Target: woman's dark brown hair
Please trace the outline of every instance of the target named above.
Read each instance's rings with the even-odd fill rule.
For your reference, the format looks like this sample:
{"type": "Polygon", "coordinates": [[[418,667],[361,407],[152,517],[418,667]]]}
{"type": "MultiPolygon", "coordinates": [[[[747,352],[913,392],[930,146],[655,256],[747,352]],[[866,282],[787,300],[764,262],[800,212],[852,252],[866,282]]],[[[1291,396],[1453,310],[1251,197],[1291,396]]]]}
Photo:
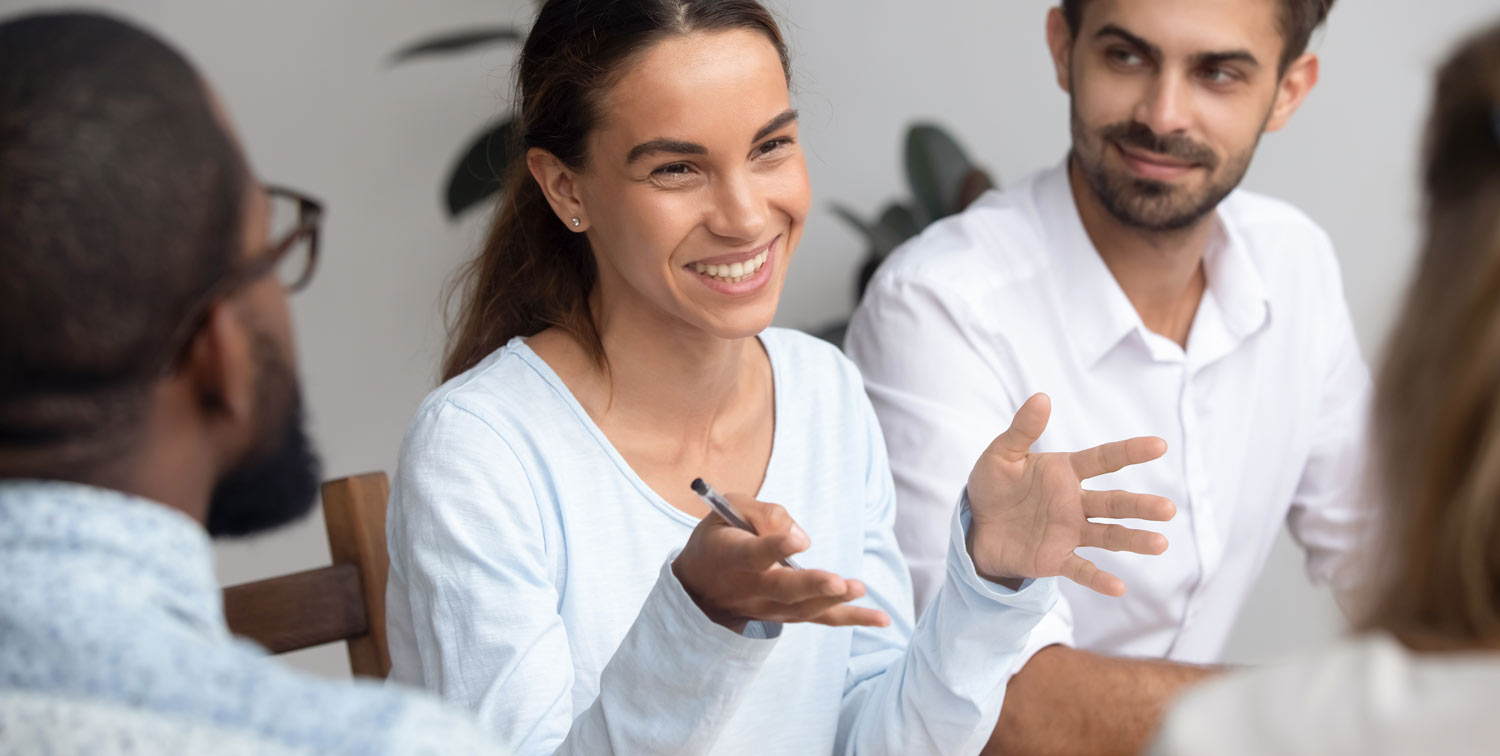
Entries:
{"type": "Polygon", "coordinates": [[[1385,359],[1376,400],[1376,477],[1383,485],[1386,549],[1377,555],[1385,567],[1365,628],[1390,632],[1417,649],[1495,648],[1500,642],[1500,29],[1498,25],[1467,43],[1441,68],[1425,147],[1425,240],[1414,283],[1385,359]]]}
{"type": "MultiPolygon", "coordinates": [[[[788,50],[773,16],[755,0],[548,0],[541,9],[524,45],[518,69],[519,129],[523,143],[519,154],[530,148],[544,149],[573,170],[585,168],[587,138],[601,121],[600,101],[628,64],[655,43],[669,37],[693,33],[744,29],[763,33],[775,47],[790,77],[788,50]]],[[[464,372],[516,336],[529,336],[553,326],[564,330],[585,347],[602,366],[604,350],[588,301],[598,272],[587,238],[568,229],[555,215],[522,158],[512,166],[483,249],[460,273],[461,310],[451,330],[443,368],[444,381],[464,372]]]]}

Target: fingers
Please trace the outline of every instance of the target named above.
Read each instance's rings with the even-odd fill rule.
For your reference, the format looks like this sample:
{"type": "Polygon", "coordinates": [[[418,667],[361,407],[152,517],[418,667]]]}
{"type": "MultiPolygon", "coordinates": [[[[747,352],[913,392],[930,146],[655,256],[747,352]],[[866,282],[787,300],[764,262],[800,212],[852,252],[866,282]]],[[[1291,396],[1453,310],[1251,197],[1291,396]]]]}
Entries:
{"type": "Polygon", "coordinates": [[[1008,461],[1016,461],[1024,458],[1046,429],[1050,416],[1050,398],[1045,394],[1036,394],[1029,398],[1017,412],[1010,427],[993,441],[986,453],[997,454],[1008,461]]]}
{"type": "Polygon", "coordinates": [[[885,627],[890,626],[891,618],[883,611],[861,607],[842,605],[837,606],[807,620],[807,622],[835,627],[854,626],[885,627]]]}
{"type": "Polygon", "coordinates": [[[760,502],[746,496],[730,495],[729,499],[756,531],[756,535],[740,540],[735,555],[753,569],[765,569],[785,558],[804,551],[810,547],[810,540],[806,534],[793,520],[784,508],[778,505],[760,502]]]}
{"type": "Polygon", "coordinates": [[[1074,469],[1080,479],[1086,479],[1117,471],[1125,467],[1155,460],[1166,453],[1166,441],[1157,437],[1138,437],[1131,439],[1109,443],[1071,454],[1070,458],[1074,469]]]}
{"type": "Polygon", "coordinates": [[[1081,585],[1104,595],[1116,597],[1122,596],[1126,591],[1123,581],[1118,577],[1099,569],[1091,562],[1074,554],[1069,557],[1063,565],[1061,575],[1081,585]]]}
{"type": "Polygon", "coordinates": [[[1135,519],[1163,522],[1171,520],[1176,514],[1175,504],[1163,497],[1116,490],[1110,491],[1096,491],[1084,490],[1083,495],[1084,516],[1088,518],[1135,519]]]}
{"type": "Polygon", "coordinates": [[[773,568],[764,573],[759,592],[770,601],[782,604],[793,604],[816,600],[831,600],[835,603],[853,600],[864,595],[864,586],[858,581],[845,579],[835,574],[821,570],[795,570],[784,568],[773,568]]]}
{"type": "Polygon", "coordinates": [[[819,571],[797,571],[780,568],[771,571],[771,575],[779,574],[784,584],[773,587],[764,584],[763,600],[757,602],[750,615],[758,619],[783,622],[807,622],[840,626],[851,625],[884,626],[889,624],[889,617],[884,612],[846,605],[866,594],[865,584],[857,580],[845,580],[833,574],[819,571]]]}
{"type": "Polygon", "coordinates": [[[1106,524],[1089,522],[1084,524],[1080,538],[1080,545],[1088,547],[1095,547],[1117,552],[1129,552],[1150,555],[1158,555],[1165,552],[1168,546],[1166,536],[1156,532],[1128,528],[1117,524],[1106,524]]]}

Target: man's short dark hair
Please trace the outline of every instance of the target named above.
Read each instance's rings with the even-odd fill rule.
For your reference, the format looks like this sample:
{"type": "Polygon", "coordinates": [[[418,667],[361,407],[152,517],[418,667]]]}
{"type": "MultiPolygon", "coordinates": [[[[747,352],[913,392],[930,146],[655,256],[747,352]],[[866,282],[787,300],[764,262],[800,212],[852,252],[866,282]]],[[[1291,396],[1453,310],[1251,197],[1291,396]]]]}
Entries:
{"type": "Polygon", "coordinates": [[[91,448],[96,456],[123,442],[145,406],[148,391],[174,362],[172,338],[201,296],[240,258],[247,166],[218,118],[205,85],[184,57],[152,35],[126,23],[93,13],[35,14],[0,24],[0,452],[44,448],[91,448]]]}
{"type": "MultiPolygon", "coordinates": [[[[1284,74],[1288,66],[1305,52],[1314,31],[1326,21],[1335,0],[1278,0],[1280,7],[1279,24],[1284,43],[1278,70],[1284,74]]],[[[1062,12],[1075,39],[1081,27],[1084,7],[1090,0],[1061,0],[1062,12]]]]}

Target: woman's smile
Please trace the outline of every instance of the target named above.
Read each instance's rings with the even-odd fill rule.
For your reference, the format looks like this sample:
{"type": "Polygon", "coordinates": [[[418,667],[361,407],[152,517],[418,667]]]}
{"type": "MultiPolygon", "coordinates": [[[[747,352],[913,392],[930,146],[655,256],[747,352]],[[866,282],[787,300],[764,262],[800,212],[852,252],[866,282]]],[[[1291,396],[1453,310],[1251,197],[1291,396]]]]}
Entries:
{"type": "Polygon", "coordinates": [[[704,259],[687,264],[682,267],[705,286],[721,294],[739,296],[757,292],[765,286],[774,272],[776,259],[783,236],[777,236],[768,243],[750,251],[704,259]]]}

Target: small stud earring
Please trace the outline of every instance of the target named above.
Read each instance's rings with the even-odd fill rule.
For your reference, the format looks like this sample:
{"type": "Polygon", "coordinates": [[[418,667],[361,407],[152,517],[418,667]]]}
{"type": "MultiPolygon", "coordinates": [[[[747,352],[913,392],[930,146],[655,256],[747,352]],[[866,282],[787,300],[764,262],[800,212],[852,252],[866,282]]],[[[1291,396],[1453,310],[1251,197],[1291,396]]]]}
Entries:
{"type": "Polygon", "coordinates": [[[579,218],[575,217],[571,219],[571,223],[574,228],[580,227],[581,223],[579,218]]]}

